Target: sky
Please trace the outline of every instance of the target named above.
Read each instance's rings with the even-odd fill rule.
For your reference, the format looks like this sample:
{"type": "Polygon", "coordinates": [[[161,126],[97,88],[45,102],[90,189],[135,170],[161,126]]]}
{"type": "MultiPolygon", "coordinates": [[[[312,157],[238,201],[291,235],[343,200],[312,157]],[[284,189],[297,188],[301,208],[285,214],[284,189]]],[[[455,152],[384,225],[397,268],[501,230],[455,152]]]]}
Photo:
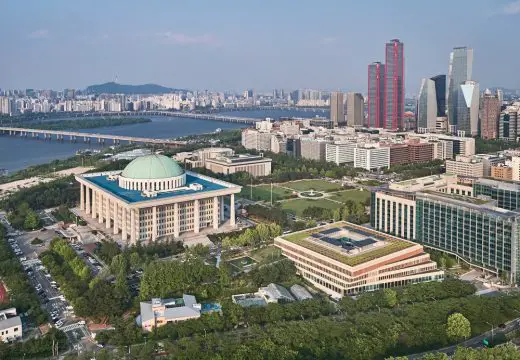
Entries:
{"type": "Polygon", "coordinates": [[[210,0],[206,1],[146,0],[2,0],[0,16],[0,88],[26,88],[45,89],[84,88],[89,85],[113,81],[125,84],[153,83],[176,88],[241,91],[248,88],[266,92],[274,88],[292,89],[305,88],[367,92],[367,65],[374,61],[384,61],[384,45],[390,39],[399,38],[405,45],[405,81],[407,94],[416,94],[419,89],[421,78],[447,73],[450,50],[456,46],[468,46],[474,48],[474,64],[473,79],[480,82],[481,88],[496,86],[519,89],[518,63],[520,48],[517,44],[520,20],[520,0],[373,0],[369,1],[353,0],[272,0],[252,1],[210,0]]]}

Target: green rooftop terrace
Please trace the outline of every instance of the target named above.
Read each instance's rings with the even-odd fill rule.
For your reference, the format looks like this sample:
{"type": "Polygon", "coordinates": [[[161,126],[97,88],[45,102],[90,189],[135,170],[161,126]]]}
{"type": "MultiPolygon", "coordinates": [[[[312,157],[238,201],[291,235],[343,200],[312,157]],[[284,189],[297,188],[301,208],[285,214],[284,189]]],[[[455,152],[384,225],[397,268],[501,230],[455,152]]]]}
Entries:
{"type": "Polygon", "coordinates": [[[337,227],[349,227],[348,231],[354,231],[358,230],[354,226],[350,227],[351,224],[344,222],[338,222],[327,226],[313,229],[306,231],[291,234],[281,237],[285,240],[342,263],[349,266],[356,266],[375,259],[397,252],[416,245],[410,242],[398,239],[389,235],[368,229],[362,231],[365,232],[373,232],[377,238],[384,238],[386,245],[369,250],[356,255],[347,255],[326,245],[321,244],[315,239],[311,237],[312,234],[319,233],[325,230],[337,227]]]}

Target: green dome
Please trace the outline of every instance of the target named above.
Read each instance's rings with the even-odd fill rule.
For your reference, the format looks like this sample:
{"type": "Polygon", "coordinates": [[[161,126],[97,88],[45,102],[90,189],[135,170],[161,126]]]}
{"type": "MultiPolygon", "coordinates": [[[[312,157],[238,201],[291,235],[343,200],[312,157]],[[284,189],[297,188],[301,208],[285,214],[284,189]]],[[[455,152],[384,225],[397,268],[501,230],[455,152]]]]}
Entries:
{"type": "Polygon", "coordinates": [[[121,175],[123,177],[131,179],[144,179],[142,180],[161,179],[175,177],[182,175],[184,171],[175,160],[163,155],[147,155],[136,158],[126,166],[121,175]]]}

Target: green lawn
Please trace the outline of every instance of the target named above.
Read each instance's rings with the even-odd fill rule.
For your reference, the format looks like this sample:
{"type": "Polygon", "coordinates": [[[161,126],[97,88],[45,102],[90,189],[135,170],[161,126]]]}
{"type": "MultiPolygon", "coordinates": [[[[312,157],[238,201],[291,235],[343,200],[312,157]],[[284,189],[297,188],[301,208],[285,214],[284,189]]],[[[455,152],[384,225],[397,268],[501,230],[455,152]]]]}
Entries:
{"type": "Polygon", "coordinates": [[[250,257],[254,259],[256,261],[260,263],[269,261],[270,262],[279,259],[281,256],[281,250],[278,248],[274,246],[268,246],[263,248],[257,249],[251,252],[250,257]]]}
{"type": "Polygon", "coordinates": [[[350,200],[357,202],[365,202],[369,197],[370,199],[370,192],[368,191],[363,191],[355,189],[351,190],[348,190],[335,193],[330,195],[330,199],[343,202],[350,200]]]}
{"type": "Polygon", "coordinates": [[[343,188],[340,184],[333,183],[323,180],[318,180],[314,179],[312,180],[307,180],[295,181],[282,184],[282,186],[291,188],[300,191],[307,191],[313,189],[313,190],[326,192],[340,190],[343,188]]]}
{"type": "MultiPolygon", "coordinates": [[[[265,201],[269,202],[271,199],[271,185],[260,185],[258,186],[253,186],[252,196],[253,196],[252,200],[257,201],[265,201]]],[[[289,198],[292,196],[292,192],[289,190],[277,187],[273,184],[273,202],[280,200],[289,198]]],[[[251,199],[251,186],[244,186],[239,196],[246,199],[251,199]]]]}
{"type": "Polygon", "coordinates": [[[330,209],[334,209],[339,208],[341,204],[331,201],[324,199],[319,199],[315,200],[309,199],[296,199],[292,200],[289,200],[282,203],[282,208],[298,216],[302,216],[304,210],[308,207],[312,206],[330,209]]]}

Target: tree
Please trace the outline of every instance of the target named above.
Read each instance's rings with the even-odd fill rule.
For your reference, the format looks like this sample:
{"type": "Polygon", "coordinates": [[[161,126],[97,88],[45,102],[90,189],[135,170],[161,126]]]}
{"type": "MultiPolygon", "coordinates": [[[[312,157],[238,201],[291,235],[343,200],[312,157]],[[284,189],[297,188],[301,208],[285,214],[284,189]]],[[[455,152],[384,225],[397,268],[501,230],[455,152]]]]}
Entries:
{"type": "Polygon", "coordinates": [[[38,227],[39,227],[40,221],[39,217],[38,216],[34,211],[30,210],[29,210],[25,216],[24,227],[27,230],[33,230],[38,227]]]}
{"type": "Polygon", "coordinates": [[[471,335],[471,325],[469,321],[466,317],[460,313],[454,313],[449,316],[447,323],[446,332],[449,338],[456,340],[465,339],[471,335]]]}
{"type": "Polygon", "coordinates": [[[395,307],[397,304],[397,294],[395,290],[386,288],[388,289],[384,289],[383,292],[384,306],[391,307],[395,307]]]}

